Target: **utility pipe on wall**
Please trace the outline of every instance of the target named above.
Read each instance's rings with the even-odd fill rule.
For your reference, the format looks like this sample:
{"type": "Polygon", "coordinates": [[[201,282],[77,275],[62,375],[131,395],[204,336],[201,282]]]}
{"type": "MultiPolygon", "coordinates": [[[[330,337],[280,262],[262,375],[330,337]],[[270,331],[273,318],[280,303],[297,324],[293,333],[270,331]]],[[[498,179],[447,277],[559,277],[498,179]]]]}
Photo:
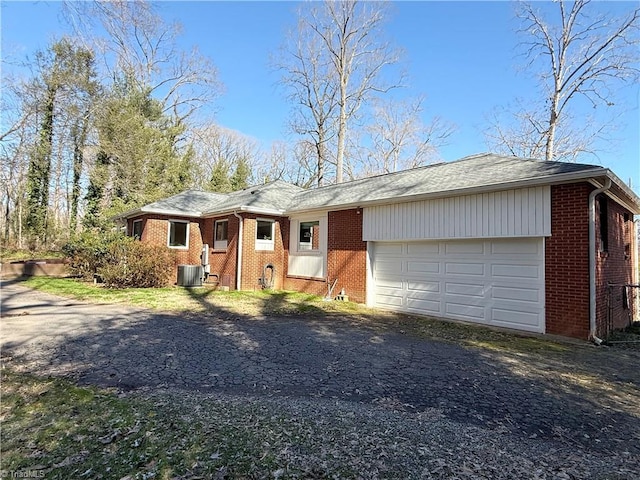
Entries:
{"type": "Polygon", "coordinates": [[[242,270],[242,256],[243,234],[243,217],[234,210],[233,215],[238,218],[239,224],[238,236],[237,251],[237,256],[236,279],[236,290],[241,290],[242,270]]]}
{"type": "Polygon", "coordinates": [[[589,260],[589,293],[590,297],[589,302],[590,337],[598,346],[604,341],[596,336],[596,331],[596,246],[595,223],[596,212],[595,211],[595,197],[599,194],[604,192],[610,189],[612,183],[610,178],[606,178],[604,186],[592,191],[589,196],[589,260]]]}

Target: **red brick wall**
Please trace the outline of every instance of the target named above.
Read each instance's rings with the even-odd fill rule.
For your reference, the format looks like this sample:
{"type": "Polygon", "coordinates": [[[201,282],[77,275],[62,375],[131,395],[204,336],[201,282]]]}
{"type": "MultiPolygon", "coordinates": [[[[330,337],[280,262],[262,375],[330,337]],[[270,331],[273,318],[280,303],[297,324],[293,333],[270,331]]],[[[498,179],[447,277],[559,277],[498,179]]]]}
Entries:
{"type": "MultiPolygon", "coordinates": [[[[589,315],[589,250],[588,229],[589,213],[588,196],[596,188],[587,183],[552,186],[551,193],[552,236],[545,241],[546,332],[586,339],[590,334],[589,315]]],[[[630,308],[623,309],[622,287],[614,288],[608,304],[607,281],[617,284],[632,283],[632,258],[626,255],[626,244],[631,252],[634,248],[633,214],[607,197],[608,236],[607,253],[600,250],[601,240],[599,211],[596,207],[596,314],[597,336],[605,337],[611,329],[623,328],[629,323],[633,306],[631,296],[628,300],[630,308]],[[627,213],[628,222],[624,220],[627,213]]]]}
{"type": "Polygon", "coordinates": [[[588,196],[593,187],[586,183],[551,186],[551,237],[546,238],[545,245],[546,333],[563,335],[587,339],[589,334],[589,278],[588,255],[588,196]]]}
{"type": "MultiPolygon", "coordinates": [[[[256,290],[262,288],[258,280],[263,276],[264,268],[267,264],[272,264],[275,268],[273,289],[283,289],[286,272],[286,258],[285,245],[288,249],[289,221],[285,218],[251,214],[242,214],[244,219],[243,226],[242,278],[242,290],[256,290]],[[264,219],[275,220],[274,251],[256,250],[256,240],[257,218],[264,219]]],[[[271,276],[271,272],[267,272],[267,277],[271,276]]]]}
{"type": "Polygon", "coordinates": [[[597,334],[602,337],[606,337],[611,330],[624,328],[629,325],[632,318],[632,295],[628,297],[629,308],[623,308],[623,287],[612,287],[609,294],[608,282],[619,285],[633,283],[632,270],[633,260],[630,254],[634,247],[634,238],[633,215],[626,209],[607,197],[608,248],[605,252],[600,249],[601,241],[600,216],[596,215],[596,245],[598,249],[596,267],[597,288],[596,301],[597,334]]]}
{"type": "MultiPolygon", "coordinates": [[[[284,288],[287,290],[292,290],[307,293],[324,297],[328,294],[328,288],[326,280],[312,279],[308,278],[287,276],[285,279],[285,284],[284,288]]],[[[334,297],[339,291],[334,290],[334,297]]]]}
{"type": "Polygon", "coordinates": [[[331,212],[328,213],[328,276],[330,281],[338,280],[333,293],[337,294],[344,288],[350,300],[362,303],[366,302],[366,242],[362,241],[363,236],[362,227],[362,209],[351,209],[331,212]]]}
{"type": "Polygon", "coordinates": [[[208,281],[211,282],[217,281],[219,286],[228,286],[233,290],[236,286],[237,245],[239,225],[239,220],[233,215],[218,217],[204,220],[203,236],[209,246],[209,253],[210,275],[208,281]],[[214,249],[214,226],[216,220],[228,220],[227,243],[227,249],[214,249]]]}

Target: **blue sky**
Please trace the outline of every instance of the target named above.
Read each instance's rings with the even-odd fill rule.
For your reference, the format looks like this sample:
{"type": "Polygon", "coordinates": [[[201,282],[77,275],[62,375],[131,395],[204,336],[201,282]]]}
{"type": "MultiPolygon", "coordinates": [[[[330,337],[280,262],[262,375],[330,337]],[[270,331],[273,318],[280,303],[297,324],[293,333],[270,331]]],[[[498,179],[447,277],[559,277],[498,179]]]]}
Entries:
{"type": "MultiPolygon", "coordinates": [[[[506,106],[518,97],[527,98],[532,96],[535,80],[516,68],[523,63],[519,55],[514,6],[511,2],[396,2],[387,29],[389,40],[405,51],[404,66],[410,76],[402,95],[425,97],[423,117],[426,124],[435,114],[456,125],[457,129],[450,142],[440,153],[446,161],[487,150],[483,133],[492,109],[506,106]]],[[[288,2],[161,2],[160,11],[166,20],[178,20],[185,27],[182,39],[185,49],[195,45],[214,62],[226,92],[213,103],[217,123],[255,137],[267,148],[272,141],[287,138],[286,126],[290,108],[278,86],[279,74],[269,68],[269,58],[278,48],[287,32],[295,23],[295,3],[288,2]]],[[[64,33],[66,26],[59,17],[60,2],[3,1],[1,5],[2,25],[2,50],[4,58],[19,58],[45,47],[52,39],[64,33]]],[[[600,159],[588,158],[589,163],[598,163],[611,169],[626,182],[631,178],[635,192],[640,193],[640,87],[633,85],[620,90],[618,103],[624,107],[607,153],[601,154],[600,159]]],[[[599,2],[596,7],[615,13],[631,10],[638,2],[599,2]]]]}

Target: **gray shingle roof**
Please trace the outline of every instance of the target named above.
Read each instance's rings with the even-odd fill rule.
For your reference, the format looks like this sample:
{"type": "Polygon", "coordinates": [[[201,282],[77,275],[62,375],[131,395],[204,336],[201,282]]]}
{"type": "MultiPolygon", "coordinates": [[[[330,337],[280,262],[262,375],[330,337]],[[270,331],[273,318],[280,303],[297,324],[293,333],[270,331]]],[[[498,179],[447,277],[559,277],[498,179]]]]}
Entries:
{"type": "Polygon", "coordinates": [[[189,190],[144,206],[123,214],[122,217],[126,218],[143,213],[154,213],[170,215],[198,217],[202,215],[240,210],[251,210],[265,213],[280,214],[289,208],[292,200],[298,192],[304,191],[300,187],[278,180],[267,184],[250,187],[239,191],[226,194],[207,192],[195,190],[189,190]]]}
{"type": "Polygon", "coordinates": [[[258,185],[226,195],[224,199],[214,205],[209,209],[204,211],[204,213],[210,213],[228,211],[239,209],[251,209],[257,211],[261,210],[277,212],[281,213],[289,209],[293,200],[297,194],[304,191],[301,187],[279,180],[262,185],[258,185]]]}
{"type": "Polygon", "coordinates": [[[209,209],[214,205],[224,200],[227,196],[223,194],[194,190],[189,190],[144,206],[141,210],[144,212],[157,213],[171,213],[177,215],[185,215],[190,216],[197,215],[209,209]]]}
{"type": "Polygon", "coordinates": [[[594,176],[605,175],[607,170],[601,167],[591,165],[559,162],[548,162],[489,154],[481,154],[463,158],[457,161],[437,164],[405,171],[361,179],[336,185],[318,188],[306,194],[297,195],[290,211],[300,211],[318,209],[331,206],[341,206],[399,199],[406,197],[417,197],[475,189],[496,187],[496,189],[512,183],[537,180],[552,182],[549,177],[559,177],[584,172],[593,172],[594,176]]]}
{"type": "Polygon", "coordinates": [[[585,164],[543,161],[491,154],[478,154],[457,161],[437,164],[400,172],[370,177],[335,185],[306,190],[280,180],[226,194],[190,190],[124,214],[124,218],[147,212],[199,217],[240,210],[257,212],[274,215],[324,209],[349,207],[370,204],[409,200],[423,197],[453,195],[476,190],[485,191],[506,189],[524,185],[544,185],[583,178],[608,177],[614,180],[613,189],[631,200],[640,212],[640,199],[619,179],[606,168],[585,164]]]}

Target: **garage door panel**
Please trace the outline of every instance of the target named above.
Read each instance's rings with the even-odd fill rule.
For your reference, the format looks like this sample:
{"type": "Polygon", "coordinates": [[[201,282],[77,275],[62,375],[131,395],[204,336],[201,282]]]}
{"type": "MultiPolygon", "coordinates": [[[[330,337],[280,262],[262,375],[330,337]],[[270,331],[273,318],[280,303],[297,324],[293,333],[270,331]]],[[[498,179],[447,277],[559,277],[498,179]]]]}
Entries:
{"type": "Polygon", "coordinates": [[[538,313],[525,312],[518,310],[513,310],[493,308],[491,311],[493,323],[497,325],[512,328],[516,325],[520,326],[523,329],[531,331],[537,331],[538,323],[538,313]]]}
{"type": "Polygon", "coordinates": [[[485,265],[480,263],[465,263],[447,262],[445,265],[445,271],[447,274],[468,275],[484,275],[485,269],[485,265]]]}
{"type": "Polygon", "coordinates": [[[380,292],[377,296],[377,304],[384,307],[388,307],[399,308],[404,306],[404,297],[401,295],[388,295],[380,292]]]}
{"type": "Polygon", "coordinates": [[[371,245],[372,257],[372,271],[375,287],[375,304],[383,308],[441,316],[481,323],[544,333],[544,238],[526,239],[463,240],[392,243],[376,243],[371,245]]]}
{"type": "Polygon", "coordinates": [[[485,315],[485,311],[484,307],[480,306],[473,306],[464,304],[452,303],[447,302],[445,305],[445,313],[467,320],[476,321],[480,321],[484,319],[485,315]]]}
{"type": "Polygon", "coordinates": [[[377,256],[388,255],[396,255],[401,256],[403,253],[403,244],[399,243],[375,243],[375,253],[377,256]]]}
{"type": "Polygon", "coordinates": [[[496,286],[494,285],[491,291],[491,297],[495,300],[507,300],[505,301],[513,300],[521,302],[531,302],[537,305],[541,301],[539,289],[529,288],[508,287],[496,286]]]}
{"type": "Polygon", "coordinates": [[[436,293],[440,293],[441,289],[440,282],[436,281],[421,282],[407,281],[407,290],[411,292],[417,292],[436,293]]]}
{"type": "Polygon", "coordinates": [[[406,249],[408,256],[420,256],[431,255],[440,253],[440,244],[436,242],[432,242],[428,243],[408,243],[406,249]]]}
{"type": "Polygon", "coordinates": [[[387,274],[395,274],[397,275],[402,273],[402,261],[396,261],[384,260],[376,263],[376,268],[378,273],[384,276],[387,274]]]}
{"type": "Polygon", "coordinates": [[[539,279],[541,276],[541,268],[536,265],[520,265],[498,264],[493,264],[491,267],[491,273],[493,277],[498,277],[519,279],[523,278],[530,279],[539,279]]]}
{"type": "Polygon", "coordinates": [[[429,313],[435,315],[441,314],[440,307],[441,309],[441,304],[439,300],[424,300],[411,298],[407,298],[406,306],[408,310],[421,313],[429,313]]]}
{"type": "Polygon", "coordinates": [[[540,254],[540,248],[538,242],[534,240],[524,239],[524,240],[515,242],[511,240],[494,240],[491,244],[490,253],[495,256],[502,255],[507,255],[511,256],[516,255],[532,255],[536,256],[540,254]]]}
{"type": "Polygon", "coordinates": [[[477,297],[484,298],[485,294],[485,286],[481,285],[464,283],[459,283],[445,282],[445,292],[449,294],[457,294],[466,295],[472,297],[477,297]]]}
{"type": "Polygon", "coordinates": [[[411,273],[415,272],[420,273],[440,273],[440,262],[414,261],[416,262],[407,262],[406,271],[411,273]]]}
{"type": "Polygon", "coordinates": [[[473,255],[484,254],[485,246],[483,242],[478,242],[461,241],[457,242],[451,242],[445,244],[445,253],[448,255],[467,255],[465,254],[473,255]]]}

